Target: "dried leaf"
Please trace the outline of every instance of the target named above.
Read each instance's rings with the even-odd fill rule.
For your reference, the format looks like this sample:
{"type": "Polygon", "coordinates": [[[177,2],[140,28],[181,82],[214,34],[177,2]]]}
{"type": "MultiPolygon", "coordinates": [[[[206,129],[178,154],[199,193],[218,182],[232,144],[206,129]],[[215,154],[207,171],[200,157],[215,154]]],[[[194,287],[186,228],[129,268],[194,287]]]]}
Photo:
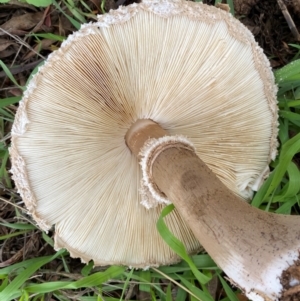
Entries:
{"type": "Polygon", "coordinates": [[[16,45],[13,41],[4,39],[0,39],[0,52],[5,50],[7,48],[12,45],[16,45]]]}
{"type": "Polygon", "coordinates": [[[70,21],[63,15],[61,15],[60,17],[59,15],[58,26],[58,32],[57,34],[62,36],[66,36],[68,32],[70,32],[74,31],[74,28],[70,21]]]}
{"type": "Polygon", "coordinates": [[[237,294],[237,298],[241,301],[248,301],[248,299],[245,295],[241,294],[237,294]]]}
{"type": "Polygon", "coordinates": [[[0,268],[1,268],[5,267],[22,260],[26,255],[27,254],[36,249],[37,241],[37,236],[34,234],[33,234],[24,246],[16,253],[13,256],[7,260],[1,263],[0,264],[0,268]]]}
{"type": "Polygon", "coordinates": [[[0,59],[8,57],[16,53],[17,52],[13,49],[5,49],[7,50],[0,51],[0,59]]]}
{"type": "Polygon", "coordinates": [[[36,52],[40,52],[42,50],[51,50],[50,46],[57,41],[53,40],[47,39],[42,39],[40,43],[36,44],[33,49],[35,51],[30,51],[24,58],[24,60],[27,60],[32,57],[36,55],[36,52]]]}
{"type": "MultiPolygon", "coordinates": [[[[16,34],[25,31],[25,32],[33,28],[41,21],[43,17],[43,13],[42,12],[38,12],[36,13],[27,13],[19,16],[13,17],[9,20],[3,24],[2,23],[1,28],[13,34],[16,34]]],[[[0,35],[4,35],[6,33],[0,32],[0,35]]]]}
{"type": "Polygon", "coordinates": [[[210,294],[213,298],[214,300],[218,300],[217,295],[220,289],[221,285],[220,286],[220,281],[218,277],[213,277],[207,284],[207,286],[206,284],[208,290],[210,294]]]}
{"type": "Polygon", "coordinates": [[[23,93],[20,89],[16,88],[12,88],[8,90],[11,95],[16,96],[22,96],[23,93]]]}
{"type": "Polygon", "coordinates": [[[44,22],[46,26],[50,28],[52,25],[51,18],[49,14],[45,17],[45,21],[44,22]]]}
{"type": "Polygon", "coordinates": [[[7,18],[8,13],[6,12],[0,12],[0,19],[3,18],[7,18]]]}
{"type": "Polygon", "coordinates": [[[37,11],[37,8],[36,7],[25,2],[22,2],[18,0],[9,0],[9,4],[8,4],[4,6],[3,7],[3,8],[10,9],[21,7],[27,8],[34,11],[37,11]]]}
{"type": "Polygon", "coordinates": [[[100,5],[101,7],[101,0],[91,0],[91,1],[95,6],[97,9],[99,13],[101,10],[100,5]]]}

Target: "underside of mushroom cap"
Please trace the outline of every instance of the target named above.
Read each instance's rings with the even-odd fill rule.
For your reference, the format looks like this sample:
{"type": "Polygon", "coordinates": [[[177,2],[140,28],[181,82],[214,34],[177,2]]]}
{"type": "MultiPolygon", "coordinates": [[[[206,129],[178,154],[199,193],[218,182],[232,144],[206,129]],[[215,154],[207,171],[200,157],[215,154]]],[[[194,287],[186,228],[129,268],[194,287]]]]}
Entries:
{"type": "MultiPolygon", "coordinates": [[[[79,257],[86,262],[93,258],[96,265],[119,264],[137,267],[154,266],[176,262],[178,258],[162,240],[156,230],[156,224],[162,205],[150,210],[141,206],[140,184],[141,173],[138,161],[131,153],[124,141],[125,132],[137,119],[148,118],[158,123],[171,135],[183,135],[190,139],[202,160],[214,171],[227,187],[245,199],[250,198],[258,179],[263,179],[269,162],[276,154],[277,120],[276,89],[269,63],[247,29],[238,21],[225,12],[199,3],[157,0],[123,7],[98,18],[98,22],[86,24],[63,43],[60,49],[52,54],[31,81],[20,104],[12,131],[12,145],[10,150],[13,177],[29,211],[42,229],[47,230],[54,224],[56,233],[55,240],[56,248],[66,247],[74,257],[79,257]]],[[[185,245],[189,253],[197,252],[201,247],[175,209],[165,220],[169,228],[185,245]]]]}

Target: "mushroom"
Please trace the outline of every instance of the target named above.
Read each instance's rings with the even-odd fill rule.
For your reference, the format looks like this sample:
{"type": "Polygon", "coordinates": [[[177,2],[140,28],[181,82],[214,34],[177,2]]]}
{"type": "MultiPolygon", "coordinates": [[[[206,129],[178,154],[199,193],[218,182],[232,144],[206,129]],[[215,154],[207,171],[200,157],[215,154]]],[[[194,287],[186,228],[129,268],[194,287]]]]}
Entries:
{"type": "MultiPolygon", "coordinates": [[[[11,157],[13,178],[29,212],[41,228],[47,231],[55,224],[55,249],[67,248],[73,257],[80,257],[84,263],[94,259],[94,265],[120,264],[135,267],[157,266],[176,262],[180,259],[163,241],[156,230],[156,222],[164,205],[173,202],[177,208],[166,219],[167,226],[182,241],[190,255],[200,250],[200,242],[233,280],[253,299],[257,293],[275,299],[280,295],[279,282],[276,274],[254,270],[269,267],[268,261],[260,261],[268,256],[274,261],[280,252],[272,249],[281,246],[290,236],[285,233],[287,225],[282,226],[284,236],[281,241],[268,227],[289,221],[294,227],[296,219],[264,213],[252,208],[240,199],[249,200],[268,173],[268,164],[276,155],[277,120],[276,89],[268,61],[250,33],[240,22],[224,11],[198,3],[166,0],[154,0],[128,6],[98,17],[98,22],[84,25],[64,42],[59,50],[55,51],[32,79],[20,103],[12,131],[11,157]],[[257,262],[254,252],[264,250],[268,252],[257,262]],[[259,278],[261,274],[270,277],[266,284],[259,278]],[[263,245],[256,245],[257,238],[263,245]]],[[[286,253],[291,257],[281,259],[276,267],[285,268],[296,259],[296,253],[288,245],[286,253]]],[[[300,232],[294,231],[295,239],[300,232]]]]}
{"type": "Polygon", "coordinates": [[[250,300],[298,300],[300,289],[300,236],[299,217],[295,216],[279,215],[262,211],[251,206],[227,188],[224,184],[197,155],[195,149],[190,141],[182,137],[161,135],[161,137],[149,134],[149,123],[156,133],[161,131],[161,126],[150,120],[145,119],[137,121],[138,126],[132,126],[127,133],[127,144],[134,154],[140,156],[144,180],[155,199],[157,199],[156,194],[165,196],[172,201],[205,249],[215,261],[224,271],[233,283],[241,289],[250,300]],[[136,145],[142,145],[141,150],[136,149],[136,145]]]}

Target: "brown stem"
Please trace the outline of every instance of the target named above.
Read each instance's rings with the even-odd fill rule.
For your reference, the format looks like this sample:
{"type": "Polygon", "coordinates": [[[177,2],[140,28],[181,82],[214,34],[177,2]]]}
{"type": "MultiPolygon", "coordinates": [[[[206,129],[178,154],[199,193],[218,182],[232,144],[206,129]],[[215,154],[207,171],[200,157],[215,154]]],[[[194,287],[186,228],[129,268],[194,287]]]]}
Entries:
{"type": "Polygon", "coordinates": [[[133,124],[127,132],[125,137],[125,141],[127,145],[135,156],[138,157],[141,149],[149,138],[158,138],[167,135],[167,132],[161,128],[158,124],[149,119],[139,119],[133,124]]]}
{"type": "MultiPolygon", "coordinates": [[[[172,147],[164,150],[157,156],[152,164],[152,178],[159,189],[172,201],[192,230],[199,241],[216,262],[239,287],[245,290],[248,297],[258,300],[276,300],[282,295],[282,286],[279,281],[283,271],[297,260],[300,247],[300,218],[293,216],[287,216],[268,213],[252,207],[230,191],[195,153],[185,148],[177,147],[172,147]],[[258,292],[260,299],[256,298],[258,292]]],[[[142,132],[134,137],[143,136],[142,132]]],[[[128,143],[129,148],[132,143],[128,143]]],[[[139,144],[135,141],[134,145],[139,144]]]]}
{"type": "Polygon", "coordinates": [[[234,280],[249,274],[259,282],[261,276],[260,272],[269,268],[271,260],[275,260],[295,248],[295,241],[300,241],[299,219],[295,217],[271,214],[252,207],[231,192],[204,163],[201,159],[189,150],[177,148],[169,148],[158,156],[153,164],[153,177],[160,190],[165,193],[174,204],[189,225],[196,237],[216,262],[224,269],[234,264],[239,266],[239,271],[242,275],[235,276],[235,268],[225,272],[234,280]]]}

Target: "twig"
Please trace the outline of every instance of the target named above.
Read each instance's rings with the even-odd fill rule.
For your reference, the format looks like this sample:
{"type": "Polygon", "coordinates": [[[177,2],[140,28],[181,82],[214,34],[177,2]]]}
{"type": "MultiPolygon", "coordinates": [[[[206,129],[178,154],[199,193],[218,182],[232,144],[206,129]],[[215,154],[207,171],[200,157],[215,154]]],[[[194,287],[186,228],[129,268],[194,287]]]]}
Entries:
{"type": "Polygon", "coordinates": [[[182,285],[176,281],[172,278],[167,275],[161,271],[153,267],[151,267],[151,269],[163,276],[167,279],[174,283],[174,284],[182,289],[188,293],[192,296],[197,300],[201,301],[201,299],[200,299],[194,294],[182,285]]]}
{"type": "Polygon", "coordinates": [[[17,36],[16,36],[1,28],[0,29],[0,30],[11,37],[15,40],[22,45],[23,45],[32,51],[43,59],[44,59],[46,58],[32,48],[29,44],[25,42],[17,36]]]}
{"type": "MultiPolygon", "coordinates": [[[[41,62],[45,59],[39,59],[35,61],[27,64],[25,65],[18,66],[9,68],[10,72],[13,74],[17,74],[26,70],[31,69],[35,67],[41,62]]],[[[5,77],[7,76],[5,72],[4,71],[0,71],[0,79],[1,77],[5,77]]]]}
{"type": "Polygon", "coordinates": [[[283,2],[282,0],[277,0],[277,2],[282,12],[289,27],[293,35],[297,41],[300,41],[300,35],[297,29],[293,20],[290,15],[286,6],[283,2]]]}
{"type": "Polygon", "coordinates": [[[1,197],[0,196],[0,200],[13,206],[14,207],[15,207],[21,210],[22,211],[27,212],[27,210],[26,209],[22,207],[17,205],[10,201],[1,197]]]}

